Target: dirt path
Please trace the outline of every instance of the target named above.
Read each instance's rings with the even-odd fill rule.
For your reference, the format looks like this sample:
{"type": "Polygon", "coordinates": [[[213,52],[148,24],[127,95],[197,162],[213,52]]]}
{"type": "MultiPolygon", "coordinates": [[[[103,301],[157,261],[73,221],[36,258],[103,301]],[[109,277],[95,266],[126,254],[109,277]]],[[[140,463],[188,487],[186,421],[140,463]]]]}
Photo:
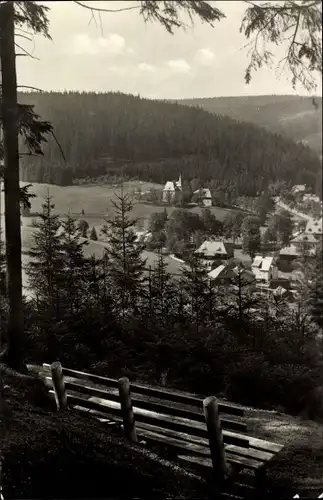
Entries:
{"type": "Polygon", "coordinates": [[[323,425],[312,421],[304,420],[275,412],[268,412],[249,408],[246,412],[248,416],[248,424],[251,432],[257,437],[271,440],[275,442],[284,444],[285,448],[275,459],[272,464],[269,471],[269,476],[273,481],[277,481],[300,495],[303,491],[308,496],[312,496],[317,498],[319,494],[323,492],[323,425]]]}

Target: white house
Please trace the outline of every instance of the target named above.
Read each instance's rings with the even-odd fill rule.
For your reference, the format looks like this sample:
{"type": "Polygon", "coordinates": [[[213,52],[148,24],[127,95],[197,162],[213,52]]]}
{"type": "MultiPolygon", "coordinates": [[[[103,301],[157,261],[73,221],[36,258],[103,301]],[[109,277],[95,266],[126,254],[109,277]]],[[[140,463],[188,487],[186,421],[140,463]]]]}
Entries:
{"type": "Polygon", "coordinates": [[[136,239],[136,243],[144,244],[145,243],[149,242],[152,236],[152,233],[147,230],[145,231],[135,231],[136,239]]]}
{"type": "Polygon", "coordinates": [[[322,237],[322,231],[323,219],[322,217],[318,220],[312,219],[308,220],[305,230],[305,233],[311,234],[318,238],[319,240],[319,237],[322,237]]]}
{"type": "Polygon", "coordinates": [[[212,198],[211,194],[210,189],[206,188],[201,188],[203,189],[198,189],[192,194],[196,194],[200,195],[200,199],[202,203],[205,207],[211,207],[212,205],[212,198]]]}
{"type": "Polygon", "coordinates": [[[301,248],[305,246],[308,248],[315,248],[319,245],[319,241],[312,233],[308,233],[304,232],[299,234],[291,240],[290,239],[290,244],[291,244],[298,248],[301,248]]]}
{"type": "Polygon", "coordinates": [[[248,269],[238,266],[234,265],[236,264],[227,265],[222,264],[217,267],[209,272],[208,276],[211,280],[211,281],[215,282],[219,284],[231,284],[238,283],[239,277],[242,278],[244,284],[252,284],[254,281],[254,277],[252,273],[248,269]]]}
{"type": "Polygon", "coordinates": [[[272,279],[276,279],[278,276],[278,270],[276,264],[275,266],[274,258],[270,256],[264,257],[257,255],[254,260],[251,266],[252,273],[253,273],[257,282],[262,283],[268,285],[272,279]]]}
{"type": "MultiPolygon", "coordinates": [[[[302,251],[300,247],[294,244],[290,245],[282,248],[279,252],[279,257],[280,261],[291,261],[301,256],[302,255],[302,251]]],[[[310,247],[308,249],[308,255],[311,256],[315,256],[316,250],[316,248],[310,247]]]]}
{"type": "Polygon", "coordinates": [[[163,189],[163,202],[168,202],[172,201],[174,197],[177,190],[182,190],[182,183],[181,174],[178,181],[167,181],[163,189]]]}
{"type": "Polygon", "coordinates": [[[216,241],[206,240],[194,253],[201,258],[202,262],[210,269],[213,267],[214,263],[220,260],[227,260],[234,257],[234,252],[232,246],[227,244],[222,241],[216,241]]]}
{"type": "Polygon", "coordinates": [[[292,191],[294,194],[304,192],[306,191],[306,185],[294,185],[292,189],[292,191]]]}

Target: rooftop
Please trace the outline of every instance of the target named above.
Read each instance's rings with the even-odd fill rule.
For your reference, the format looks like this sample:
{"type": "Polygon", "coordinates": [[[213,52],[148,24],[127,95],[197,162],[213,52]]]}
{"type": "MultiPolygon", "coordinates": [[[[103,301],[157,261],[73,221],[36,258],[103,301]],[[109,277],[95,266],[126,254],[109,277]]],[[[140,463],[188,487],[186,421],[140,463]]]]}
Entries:
{"type": "Polygon", "coordinates": [[[290,241],[292,243],[303,243],[301,242],[308,243],[318,243],[318,241],[313,234],[304,232],[299,234],[290,241]]]}
{"type": "Polygon", "coordinates": [[[210,257],[218,255],[222,255],[233,256],[233,251],[231,247],[227,244],[222,241],[218,241],[206,240],[195,252],[195,253],[202,254],[206,257],[210,257]]]}
{"type": "Polygon", "coordinates": [[[211,189],[205,188],[201,189],[196,189],[198,190],[194,191],[194,194],[201,194],[202,197],[207,198],[212,198],[210,190],[211,189]]]}
{"type": "Polygon", "coordinates": [[[322,234],[323,218],[321,217],[322,218],[315,220],[316,219],[312,219],[308,220],[305,231],[305,233],[320,234],[322,234]]]}
{"type": "Polygon", "coordinates": [[[269,271],[271,267],[273,264],[274,258],[270,256],[263,257],[258,255],[258,256],[255,257],[253,263],[252,262],[252,267],[256,267],[262,270],[263,271],[269,271]]]}

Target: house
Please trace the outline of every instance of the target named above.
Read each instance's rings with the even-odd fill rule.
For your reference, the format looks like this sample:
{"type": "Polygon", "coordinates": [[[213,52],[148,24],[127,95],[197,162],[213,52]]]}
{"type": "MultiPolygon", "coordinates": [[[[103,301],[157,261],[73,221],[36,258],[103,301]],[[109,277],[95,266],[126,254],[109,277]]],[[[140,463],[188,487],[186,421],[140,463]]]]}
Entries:
{"type": "MultiPolygon", "coordinates": [[[[293,244],[282,248],[279,252],[279,262],[282,263],[289,263],[302,255],[302,249],[293,244]]],[[[315,256],[316,252],[316,248],[309,248],[308,253],[309,256],[315,256]]]]}
{"type": "Polygon", "coordinates": [[[220,260],[227,260],[233,258],[234,254],[233,247],[230,245],[222,241],[218,241],[206,240],[194,253],[203,260],[204,264],[211,268],[213,264],[220,260]]]}
{"type": "Polygon", "coordinates": [[[254,277],[252,273],[248,269],[240,267],[235,264],[231,264],[227,265],[222,264],[217,267],[208,273],[210,280],[216,284],[222,285],[237,284],[239,276],[242,278],[243,285],[250,284],[254,283],[254,277]]]}
{"type": "Polygon", "coordinates": [[[298,249],[307,248],[307,249],[311,248],[315,248],[318,246],[319,242],[318,240],[313,234],[304,232],[299,234],[291,240],[290,239],[290,243],[296,247],[298,249]]]}
{"type": "Polygon", "coordinates": [[[180,192],[182,189],[182,183],[181,174],[178,181],[167,181],[163,189],[163,194],[162,198],[163,202],[164,202],[168,203],[172,201],[175,195],[175,192],[179,190],[180,192]]]}
{"type": "Polygon", "coordinates": [[[293,194],[305,192],[306,190],[306,185],[294,185],[292,189],[292,192],[293,194]]]}
{"type": "Polygon", "coordinates": [[[203,189],[198,189],[192,193],[200,196],[200,202],[206,207],[211,207],[212,205],[212,198],[211,194],[210,189],[206,188],[201,188],[203,189]]]}
{"type": "Polygon", "coordinates": [[[309,202],[321,203],[321,202],[320,198],[316,195],[309,193],[305,194],[304,193],[303,200],[304,203],[309,202]]]}
{"type": "Polygon", "coordinates": [[[293,299],[293,295],[290,290],[288,290],[281,286],[279,286],[273,290],[273,295],[274,297],[277,301],[283,299],[287,300],[291,300],[293,299]]]}
{"type": "Polygon", "coordinates": [[[135,234],[136,238],[135,243],[138,244],[145,244],[149,242],[152,237],[152,233],[148,231],[136,231],[135,234]]]}
{"type": "Polygon", "coordinates": [[[319,241],[322,237],[322,233],[323,219],[321,216],[321,218],[317,220],[313,219],[308,220],[305,230],[305,233],[314,235],[319,241]]]}
{"type": "Polygon", "coordinates": [[[221,264],[214,269],[209,272],[208,276],[212,282],[214,282],[218,284],[226,284],[230,283],[232,278],[233,278],[233,274],[232,269],[228,266],[221,264]]]}
{"type": "Polygon", "coordinates": [[[278,277],[278,270],[273,257],[270,256],[264,257],[257,255],[254,259],[251,266],[251,270],[257,281],[259,283],[265,284],[269,286],[270,281],[278,277]]]}

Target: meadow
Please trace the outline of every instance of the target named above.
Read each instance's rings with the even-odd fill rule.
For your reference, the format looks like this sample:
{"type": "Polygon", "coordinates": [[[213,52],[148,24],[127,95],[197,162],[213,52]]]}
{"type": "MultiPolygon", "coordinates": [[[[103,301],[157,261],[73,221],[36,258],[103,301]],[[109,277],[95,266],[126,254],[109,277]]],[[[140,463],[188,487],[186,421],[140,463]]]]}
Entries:
{"type": "MultiPolygon", "coordinates": [[[[56,185],[33,183],[29,191],[37,196],[31,200],[33,213],[42,211],[42,206],[45,197],[49,194],[52,198],[56,211],[61,215],[66,215],[70,213],[75,216],[87,219],[90,225],[101,226],[105,216],[111,216],[114,210],[112,202],[115,198],[115,194],[120,195],[121,191],[120,187],[107,184],[103,185],[58,186],[56,185]],[[82,216],[82,210],[84,210],[84,216],[82,216]]],[[[159,212],[164,210],[164,206],[135,202],[133,212],[133,216],[143,221],[148,220],[151,214],[155,212],[159,212]]],[[[124,193],[132,194],[140,188],[142,192],[147,191],[152,188],[158,189],[162,189],[162,185],[153,183],[134,181],[125,183],[123,187],[124,193]]],[[[217,207],[212,207],[211,210],[218,219],[223,220],[233,209],[217,207]]],[[[175,207],[166,207],[169,215],[175,210],[175,207]]],[[[189,210],[200,213],[201,207],[195,207],[189,210]]],[[[29,183],[21,182],[22,187],[29,183]]],[[[3,213],[3,206],[1,210],[3,213]]]]}

